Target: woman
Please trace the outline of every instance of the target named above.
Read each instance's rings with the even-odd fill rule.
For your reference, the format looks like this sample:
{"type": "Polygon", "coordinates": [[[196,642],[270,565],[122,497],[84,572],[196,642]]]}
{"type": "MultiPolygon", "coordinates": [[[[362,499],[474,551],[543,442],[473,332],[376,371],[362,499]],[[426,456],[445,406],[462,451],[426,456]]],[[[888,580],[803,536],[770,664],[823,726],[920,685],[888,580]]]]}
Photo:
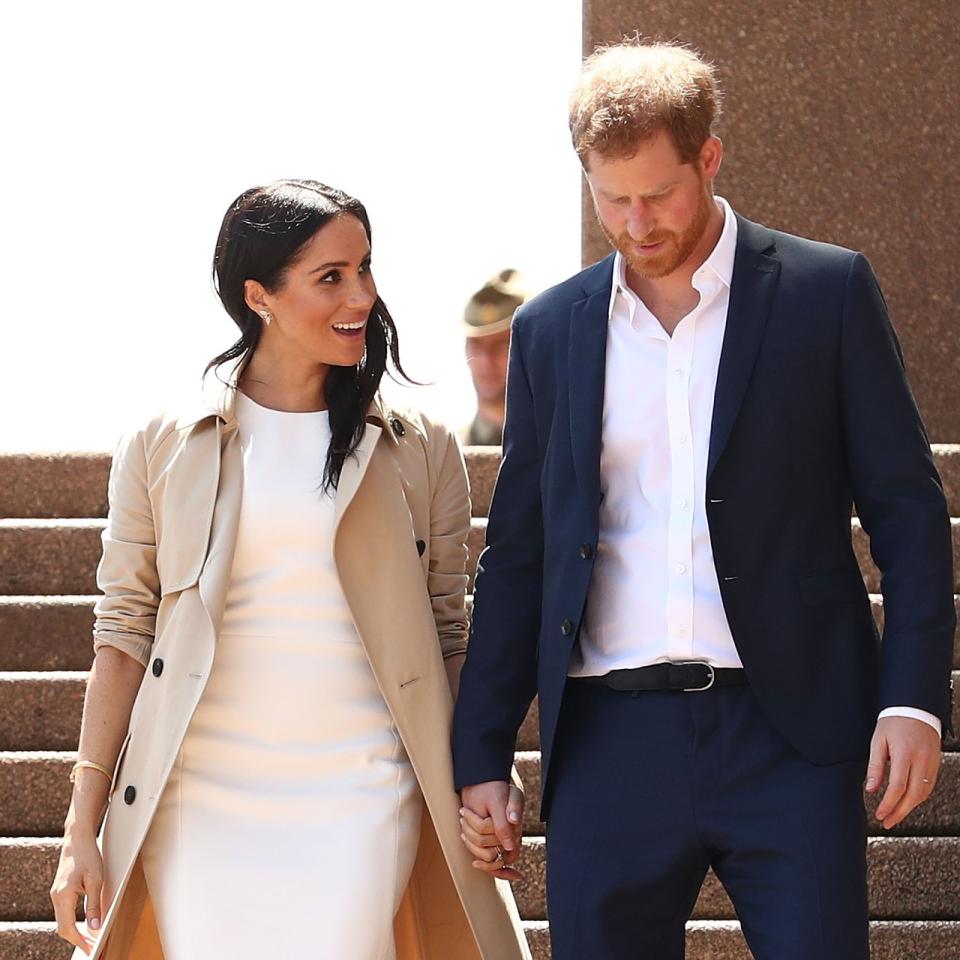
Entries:
{"type": "Polygon", "coordinates": [[[469,503],[463,459],[450,433],[420,415],[388,413],[377,393],[389,357],[401,374],[395,327],[371,277],[369,220],[360,202],[314,181],[283,181],[242,193],[224,217],[214,260],[216,290],[242,337],[209,366],[234,362],[232,374],[200,408],[158,418],[121,444],[112,469],[91,672],[60,866],[51,892],[60,934],[85,954],[110,960],[240,960],[267,955],[358,960],[508,960],[528,956],[512,896],[473,867],[462,845],[449,753],[449,721],[466,639],[464,599],[469,503]],[[76,901],[86,895],[87,934],[74,924],[76,901]],[[109,809],[97,847],[96,827],[109,796],[109,809]]]}

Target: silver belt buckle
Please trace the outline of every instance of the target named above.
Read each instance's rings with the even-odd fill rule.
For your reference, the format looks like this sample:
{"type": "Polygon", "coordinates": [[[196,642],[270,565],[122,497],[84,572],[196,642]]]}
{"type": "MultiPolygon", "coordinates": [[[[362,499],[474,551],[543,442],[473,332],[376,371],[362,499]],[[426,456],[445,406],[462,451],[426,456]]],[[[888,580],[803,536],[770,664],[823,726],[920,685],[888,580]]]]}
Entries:
{"type": "Polygon", "coordinates": [[[709,672],[709,679],[705,686],[684,688],[682,692],[701,692],[710,689],[714,684],[716,677],[715,669],[712,665],[705,661],[690,660],[692,661],[681,661],[678,665],[691,665],[696,664],[705,666],[709,672]]]}

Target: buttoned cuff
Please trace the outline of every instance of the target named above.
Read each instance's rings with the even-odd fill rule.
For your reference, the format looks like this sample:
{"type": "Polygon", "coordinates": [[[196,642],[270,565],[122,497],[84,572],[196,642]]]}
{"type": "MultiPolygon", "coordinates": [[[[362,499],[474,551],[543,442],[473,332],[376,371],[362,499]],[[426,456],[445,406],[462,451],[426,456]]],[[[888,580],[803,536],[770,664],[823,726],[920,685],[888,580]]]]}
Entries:
{"type": "Polygon", "coordinates": [[[928,724],[936,730],[938,736],[942,736],[942,724],[940,719],[936,716],[926,711],[915,708],[895,706],[886,708],[880,712],[878,719],[897,716],[910,718],[920,720],[928,724]]]}

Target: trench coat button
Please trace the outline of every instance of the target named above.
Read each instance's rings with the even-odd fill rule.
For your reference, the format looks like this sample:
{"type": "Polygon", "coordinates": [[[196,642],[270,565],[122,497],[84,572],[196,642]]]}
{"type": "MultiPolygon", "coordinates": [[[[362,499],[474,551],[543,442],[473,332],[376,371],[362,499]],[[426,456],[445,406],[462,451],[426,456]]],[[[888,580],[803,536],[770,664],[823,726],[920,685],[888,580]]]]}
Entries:
{"type": "Polygon", "coordinates": [[[419,540],[419,538],[416,542],[417,552],[418,550],[418,555],[422,557],[425,551],[426,544],[424,540],[419,540]]]}
{"type": "Polygon", "coordinates": [[[570,636],[573,632],[573,626],[572,622],[568,619],[564,619],[561,625],[561,631],[564,636],[570,636]]]}
{"type": "Polygon", "coordinates": [[[164,661],[160,658],[155,658],[152,664],[152,672],[155,677],[160,677],[163,671],[164,667],[164,661]]]}
{"type": "Polygon", "coordinates": [[[589,560],[593,557],[594,551],[592,545],[588,543],[581,544],[579,551],[580,557],[585,560],[589,560]]]}
{"type": "Polygon", "coordinates": [[[136,796],[136,788],[132,785],[128,785],[125,790],[123,796],[124,802],[129,805],[134,803],[136,796]]]}
{"type": "Polygon", "coordinates": [[[391,426],[395,434],[399,437],[403,437],[405,434],[405,428],[402,422],[397,418],[391,419],[391,426]]]}

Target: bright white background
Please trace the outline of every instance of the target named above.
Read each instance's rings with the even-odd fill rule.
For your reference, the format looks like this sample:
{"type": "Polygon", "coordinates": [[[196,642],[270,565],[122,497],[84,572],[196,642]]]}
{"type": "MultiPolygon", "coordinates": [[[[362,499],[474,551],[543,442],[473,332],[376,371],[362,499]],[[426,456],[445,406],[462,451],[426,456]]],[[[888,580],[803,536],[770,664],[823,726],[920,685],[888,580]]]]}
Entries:
{"type": "Polygon", "coordinates": [[[580,64],[580,0],[486,0],[473,6],[435,2],[195,2],[10,4],[0,18],[3,46],[0,75],[5,101],[0,159],[4,188],[0,232],[4,360],[0,377],[0,450],[110,449],[118,433],[196,389],[205,362],[236,339],[236,329],[215,298],[208,272],[223,210],[244,188],[284,176],[321,179],[360,197],[372,217],[375,278],[398,325],[403,362],[411,375],[434,385],[401,397],[459,426],[471,417],[473,400],[458,323],[466,298],[500,267],[518,266],[540,290],[579,268],[579,168],[566,134],[565,103],[580,64]]]}

